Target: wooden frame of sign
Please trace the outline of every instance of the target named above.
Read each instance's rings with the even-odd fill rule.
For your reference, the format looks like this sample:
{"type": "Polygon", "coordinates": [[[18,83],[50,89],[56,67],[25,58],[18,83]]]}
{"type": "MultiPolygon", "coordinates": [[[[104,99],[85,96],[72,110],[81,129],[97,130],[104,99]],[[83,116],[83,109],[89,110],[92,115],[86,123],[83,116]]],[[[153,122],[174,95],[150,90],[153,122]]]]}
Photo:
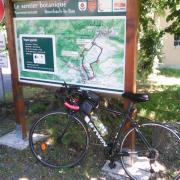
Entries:
{"type": "MultiPolygon", "coordinates": [[[[6,14],[5,15],[7,32],[8,42],[8,47],[11,66],[12,74],[12,78],[13,94],[15,109],[16,119],[16,123],[21,127],[23,138],[27,137],[27,121],[25,115],[25,105],[23,95],[23,86],[24,84],[19,82],[18,73],[18,68],[16,54],[16,47],[14,30],[13,19],[13,0],[6,0],[5,3],[5,10],[6,14]]],[[[124,91],[132,92],[136,92],[136,67],[137,51],[137,47],[138,39],[137,41],[138,25],[138,15],[139,9],[138,0],[127,0],[126,24],[126,49],[125,78],[125,86],[124,91]]],[[[125,107],[126,109],[129,102],[128,102],[129,101],[125,102],[125,107]]],[[[127,127],[129,126],[127,123],[127,127]]]]}

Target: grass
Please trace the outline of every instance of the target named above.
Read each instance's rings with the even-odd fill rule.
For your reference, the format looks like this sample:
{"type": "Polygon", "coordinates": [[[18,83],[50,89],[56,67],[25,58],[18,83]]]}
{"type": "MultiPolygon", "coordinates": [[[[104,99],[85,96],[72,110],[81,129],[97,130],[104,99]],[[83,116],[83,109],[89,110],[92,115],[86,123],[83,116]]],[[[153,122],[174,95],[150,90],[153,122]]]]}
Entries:
{"type": "MultiPolygon", "coordinates": [[[[23,89],[23,95],[25,100],[29,100],[34,99],[38,97],[39,97],[40,100],[41,98],[45,93],[47,97],[47,94],[48,96],[47,90],[43,88],[33,87],[25,86],[23,89]]],[[[5,95],[6,102],[12,103],[11,102],[13,101],[13,97],[12,92],[7,92],[5,95]]]]}
{"type": "Polygon", "coordinates": [[[63,180],[75,180],[73,179],[82,180],[87,180],[91,178],[92,177],[101,177],[100,170],[99,172],[100,165],[101,167],[103,163],[101,159],[97,158],[97,156],[100,156],[100,151],[96,153],[94,153],[95,149],[95,147],[91,147],[89,152],[88,154],[88,158],[84,161],[78,166],[74,168],[66,169],[51,169],[41,165],[41,164],[36,161],[29,149],[21,151],[15,150],[11,148],[0,146],[0,172],[1,180],[19,180],[24,177],[24,180],[47,180],[51,179],[56,180],[62,179],[63,180]]]}
{"type": "Polygon", "coordinates": [[[165,86],[153,87],[153,92],[150,91],[152,91],[152,87],[150,88],[149,89],[150,97],[150,101],[149,101],[145,103],[138,104],[139,115],[145,117],[149,118],[153,120],[164,122],[169,122],[169,121],[173,122],[177,122],[180,121],[180,86],[176,85],[172,86],[165,86]]]}
{"type": "Polygon", "coordinates": [[[163,68],[164,69],[160,69],[160,75],[163,75],[167,77],[173,77],[180,78],[180,70],[179,69],[175,69],[163,68]]]}
{"type": "MultiPolygon", "coordinates": [[[[180,120],[180,84],[170,85],[168,85],[156,84],[149,81],[142,81],[140,78],[138,86],[139,84],[138,90],[141,92],[149,93],[150,97],[150,101],[143,103],[138,104],[138,113],[139,115],[144,117],[149,118],[155,121],[166,122],[179,122],[180,120]]],[[[174,77],[180,79],[180,70],[173,69],[169,69],[165,68],[167,69],[160,69],[158,74],[167,77],[174,77]]]]}

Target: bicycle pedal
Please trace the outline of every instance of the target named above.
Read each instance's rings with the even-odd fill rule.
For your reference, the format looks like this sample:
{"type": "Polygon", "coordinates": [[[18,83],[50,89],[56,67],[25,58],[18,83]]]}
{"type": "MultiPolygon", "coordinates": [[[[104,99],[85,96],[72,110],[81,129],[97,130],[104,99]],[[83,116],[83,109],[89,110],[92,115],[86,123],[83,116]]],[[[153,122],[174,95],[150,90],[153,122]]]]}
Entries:
{"type": "Polygon", "coordinates": [[[109,165],[110,169],[114,169],[116,167],[116,163],[115,162],[111,162],[107,165],[109,165]]]}
{"type": "Polygon", "coordinates": [[[125,151],[120,152],[116,153],[120,156],[129,156],[129,153],[125,151]]]}

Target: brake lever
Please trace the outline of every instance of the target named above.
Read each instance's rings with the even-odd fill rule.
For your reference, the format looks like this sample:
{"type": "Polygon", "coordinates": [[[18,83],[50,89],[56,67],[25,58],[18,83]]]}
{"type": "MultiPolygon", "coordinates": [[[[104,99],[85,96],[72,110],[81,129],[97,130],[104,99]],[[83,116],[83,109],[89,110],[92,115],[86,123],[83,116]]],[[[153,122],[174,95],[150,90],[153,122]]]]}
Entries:
{"type": "Polygon", "coordinates": [[[68,87],[65,81],[64,81],[63,85],[67,91],[68,87]]]}
{"type": "Polygon", "coordinates": [[[80,87],[79,87],[75,85],[67,85],[65,81],[64,81],[63,85],[65,89],[66,98],[67,97],[69,97],[73,95],[74,94],[84,95],[84,94],[80,87]]]}

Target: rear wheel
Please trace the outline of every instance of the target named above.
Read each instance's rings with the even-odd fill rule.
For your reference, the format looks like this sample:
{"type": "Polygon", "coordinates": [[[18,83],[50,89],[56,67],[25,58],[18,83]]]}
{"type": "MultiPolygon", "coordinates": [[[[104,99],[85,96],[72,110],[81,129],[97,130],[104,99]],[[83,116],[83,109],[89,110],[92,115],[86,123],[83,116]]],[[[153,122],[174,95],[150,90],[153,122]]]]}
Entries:
{"type": "Polygon", "coordinates": [[[144,142],[143,144],[142,139],[134,128],[130,129],[126,134],[123,139],[120,147],[120,151],[125,153],[121,158],[122,165],[127,174],[134,180],[138,179],[149,180],[149,179],[168,180],[176,179],[180,174],[180,138],[177,132],[173,131],[168,127],[163,125],[152,123],[148,123],[146,124],[142,124],[138,129],[143,135],[149,144],[151,148],[148,149],[144,142]],[[132,149],[129,149],[127,145],[130,138],[135,137],[135,143],[132,149]]]}
{"type": "Polygon", "coordinates": [[[31,150],[37,159],[42,163],[47,166],[54,168],[62,168],[71,167],[76,165],[82,160],[86,153],[88,149],[89,143],[89,138],[87,130],[83,123],[80,120],[73,116],[63,112],[55,112],[47,114],[34,123],[30,131],[29,137],[29,141],[31,150]]]}

